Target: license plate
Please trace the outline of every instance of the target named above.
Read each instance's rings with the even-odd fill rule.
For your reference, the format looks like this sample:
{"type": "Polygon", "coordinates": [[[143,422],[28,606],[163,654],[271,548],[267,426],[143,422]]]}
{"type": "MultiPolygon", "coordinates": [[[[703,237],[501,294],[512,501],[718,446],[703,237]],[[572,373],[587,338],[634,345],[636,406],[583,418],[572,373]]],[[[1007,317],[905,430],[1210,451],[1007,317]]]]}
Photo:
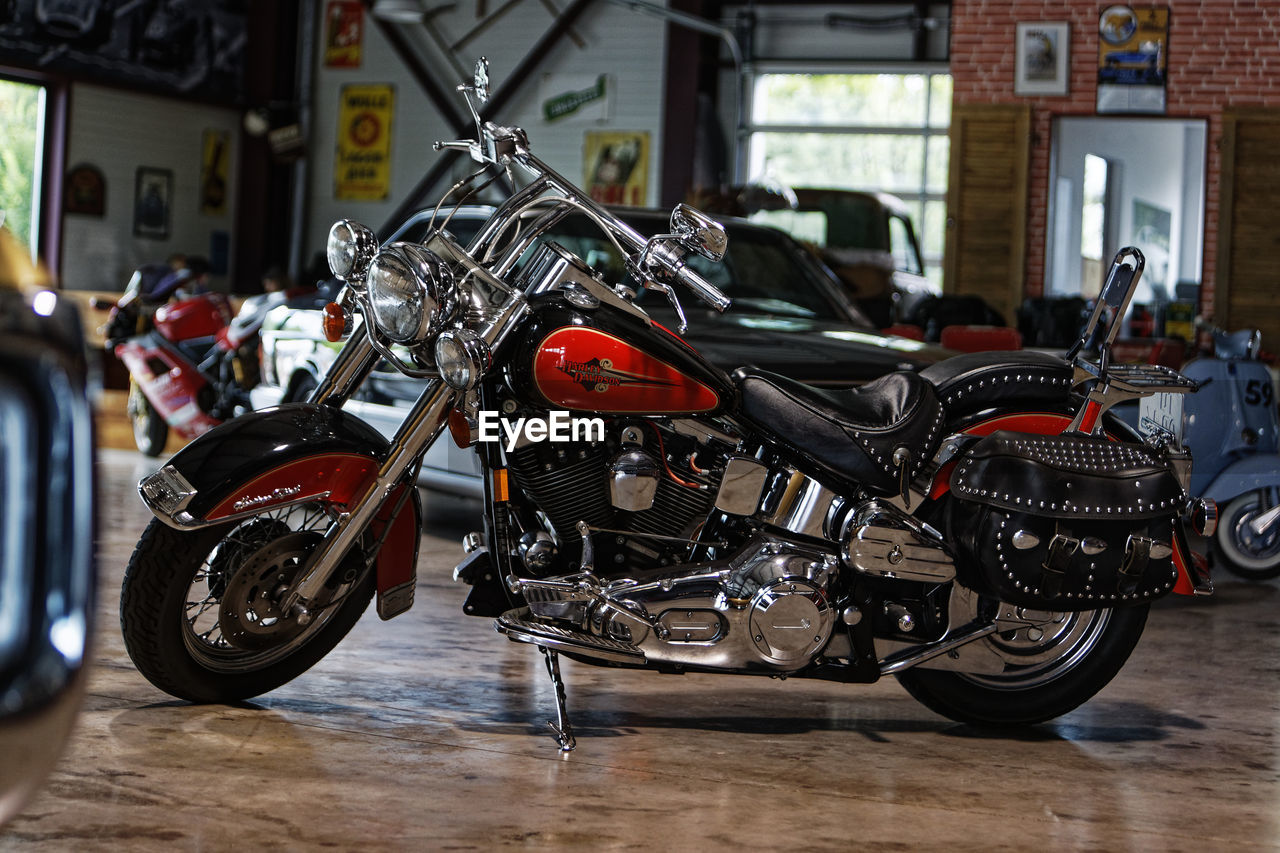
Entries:
{"type": "Polygon", "coordinates": [[[1151,436],[1160,433],[1171,434],[1180,445],[1183,437],[1183,405],[1184,395],[1179,393],[1157,393],[1140,399],[1139,414],[1139,432],[1144,436],[1151,436]]]}

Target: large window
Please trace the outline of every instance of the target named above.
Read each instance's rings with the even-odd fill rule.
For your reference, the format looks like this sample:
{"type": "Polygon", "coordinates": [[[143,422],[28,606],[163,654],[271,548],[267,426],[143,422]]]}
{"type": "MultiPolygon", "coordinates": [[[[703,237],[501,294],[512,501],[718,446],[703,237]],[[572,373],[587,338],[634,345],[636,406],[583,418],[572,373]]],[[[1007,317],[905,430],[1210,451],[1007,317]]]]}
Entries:
{"type": "Polygon", "coordinates": [[[45,93],[44,87],[0,79],[0,223],[30,249],[34,260],[39,237],[39,202],[41,190],[45,93]]]}
{"type": "Polygon", "coordinates": [[[952,85],[950,74],[940,73],[859,73],[819,74],[765,73],[755,77],[749,127],[749,180],[779,182],[794,186],[886,191],[906,201],[920,236],[927,275],[935,287],[940,287],[945,221],[945,199],[949,159],[949,127],[952,85]]]}

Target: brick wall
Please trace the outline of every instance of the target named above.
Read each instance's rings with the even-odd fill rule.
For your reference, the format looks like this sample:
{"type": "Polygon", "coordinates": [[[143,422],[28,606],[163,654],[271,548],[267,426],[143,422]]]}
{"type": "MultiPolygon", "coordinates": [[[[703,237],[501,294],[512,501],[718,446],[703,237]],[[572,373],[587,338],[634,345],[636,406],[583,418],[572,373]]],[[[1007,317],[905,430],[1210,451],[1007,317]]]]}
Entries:
{"type": "MultiPolygon", "coordinates": [[[[1025,286],[1026,296],[1037,296],[1043,293],[1051,118],[1061,115],[1095,115],[1099,13],[1108,3],[1072,1],[1050,4],[1028,0],[954,0],[952,11],[951,67],[955,104],[1030,103],[1033,107],[1028,206],[1029,213],[1025,286]],[[1024,22],[1069,20],[1071,27],[1070,87],[1068,96],[1020,97],[1013,95],[1016,23],[1024,22]]],[[[1171,11],[1168,56],[1167,117],[1208,119],[1207,169],[1202,306],[1211,311],[1214,289],[1219,211],[1221,117],[1224,106],[1280,106],[1280,4],[1250,0],[1206,0],[1202,2],[1166,2],[1171,11]]]]}

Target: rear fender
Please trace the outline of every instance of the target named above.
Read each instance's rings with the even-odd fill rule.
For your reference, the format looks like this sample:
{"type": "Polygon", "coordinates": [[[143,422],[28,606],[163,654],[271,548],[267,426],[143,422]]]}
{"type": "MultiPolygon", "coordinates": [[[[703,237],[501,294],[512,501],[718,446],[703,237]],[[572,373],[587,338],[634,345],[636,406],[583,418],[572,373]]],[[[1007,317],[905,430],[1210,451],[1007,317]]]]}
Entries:
{"type": "MultiPolygon", "coordinates": [[[[178,529],[202,528],[297,504],[318,501],[333,504],[338,511],[346,511],[350,502],[365,493],[376,477],[389,443],[378,431],[355,416],[327,406],[309,403],[292,403],[242,416],[210,431],[173,456],[166,465],[138,485],[144,502],[161,521],[178,529]]],[[[390,495],[370,525],[375,539],[386,534],[376,562],[379,616],[387,620],[412,606],[422,509],[416,488],[402,486],[390,495]],[[399,504],[401,509],[392,521],[391,514],[399,504]],[[405,488],[411,493],[401,502],[405,488]]]]}

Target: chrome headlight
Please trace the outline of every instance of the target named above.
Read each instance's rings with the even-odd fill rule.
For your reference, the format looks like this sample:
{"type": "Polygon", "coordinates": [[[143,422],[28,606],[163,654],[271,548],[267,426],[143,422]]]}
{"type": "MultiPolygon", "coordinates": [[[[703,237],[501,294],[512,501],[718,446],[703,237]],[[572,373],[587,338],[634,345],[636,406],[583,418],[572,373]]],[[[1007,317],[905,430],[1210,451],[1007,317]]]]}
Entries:
{"type": "Polygon", "coordinates": [[[491,364],[492,358],[489,346],[476,332],[465,328],[445,331],[436,341],[435,356],[440,376],[445,383],[457,390],[467,390],[473,387],[491,364]]]}
{"type": "Polygon", "coordinates": [[[410,344],[422,342],[434,336],[456,317],[459,307],[458,288],[452,271],[439,256],[422,246],[410,243],[395,243],[378,253],[370,263],[367,283],[369,301],[377,328],[395,343],[410,344]]]}
{"type": "Polygon", "coordinates": [[[377,238],[369,228],[353,221],[344,219],[337,222],[330,228],[326,249],[327,259],[332,273],[340,280],[347,281],[361,277],[377,250],[377,238]]]}

